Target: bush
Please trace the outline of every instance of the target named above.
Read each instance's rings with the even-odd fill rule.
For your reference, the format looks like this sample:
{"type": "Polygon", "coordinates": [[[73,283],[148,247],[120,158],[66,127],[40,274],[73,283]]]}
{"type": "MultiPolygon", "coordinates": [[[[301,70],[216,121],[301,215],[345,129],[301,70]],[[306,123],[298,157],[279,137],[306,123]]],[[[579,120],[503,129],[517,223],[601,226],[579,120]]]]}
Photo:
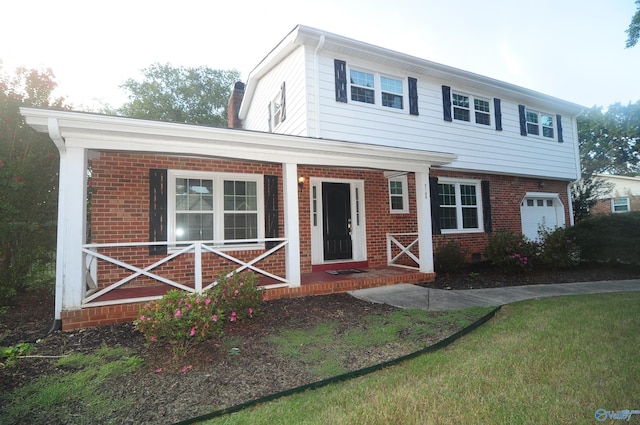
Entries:
{"type": "Polygon", "coordinates": [[[541,226],[538,232],[541,242],[538,247],[539,251],[539,258],[541,263],[548,267],[555,268],[571,268],[577,266],[580,262],[580,250],[573,237],[567,236],[567,229],[563,227],[559,227],[554,230],[550,230],[541,226]]]}
{"type": "Polygon", "coordinates": [[[580,248],[582,260],[594,262],[605,262],[635,264],[640,264],[640,212],[628,212],[623,214],[600,215],[586,218],[567,230],[567,237],[575,239],[576,243],[580,248]]]}
{"type": "Polygon", "coordinates": [[[434,261],[435,271],[440,272],[450,272],[454,273],[461,272],[466,266],[464,254],[459,244],[455,241],[449,241],[446,245],[439,247],[434,254],[434,261]]]}
{"type": "Polygon", "coordinates": [[[201,294],[184,292],[179,290],[171,290],[158,301],[148,303],[141,309],[139,318],[134,321],[136,329],[144,334],[149,343],[166,342],[171,345],[175,355],[184,355],[190,347],[201,341],[224,335],[224,322],[233,322],[252,317],[257,314],[262,297],[257,288],[257,278],[251,273],[246,273],[241,276],[234,274],[229,278],[222,276],[218,279],[218,284],[211,290],[205,291],[201,294]]]}
{"type": "Polygon", "coordinates": [[[530,271],[533,267],[537,249],[537,243],[528,240],[524,235],[506,231],[497,231],[489,239],[489,243],[485,252],[486,258],[499,270],[506,273],[512,273],[530,271]]]}

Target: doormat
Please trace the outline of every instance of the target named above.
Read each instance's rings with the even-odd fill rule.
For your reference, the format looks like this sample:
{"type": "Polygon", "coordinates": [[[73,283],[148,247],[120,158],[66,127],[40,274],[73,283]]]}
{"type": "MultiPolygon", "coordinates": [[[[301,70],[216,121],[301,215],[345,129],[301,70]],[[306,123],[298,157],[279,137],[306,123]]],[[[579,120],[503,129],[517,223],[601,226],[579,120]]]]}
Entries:
{"type": "Polygon", "coordinates": [[[352,274],[353,273],[365,273],[365,271],[360,269],[344,269],[340,270],[329,270],[325,272],[332,275],[352,274]]]}

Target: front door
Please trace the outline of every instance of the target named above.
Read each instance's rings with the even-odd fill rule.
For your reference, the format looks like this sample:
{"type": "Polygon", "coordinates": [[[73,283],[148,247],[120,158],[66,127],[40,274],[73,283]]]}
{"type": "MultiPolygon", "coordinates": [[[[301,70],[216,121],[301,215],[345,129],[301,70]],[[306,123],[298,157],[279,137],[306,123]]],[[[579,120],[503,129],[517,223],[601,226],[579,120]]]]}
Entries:
{"type": "Polygon", "coordinates": [[[350,183],[322,182],[323,229],[324,260],[350,260],[353,256],[352,250],[351,221],[351,190],[350,183]]]}

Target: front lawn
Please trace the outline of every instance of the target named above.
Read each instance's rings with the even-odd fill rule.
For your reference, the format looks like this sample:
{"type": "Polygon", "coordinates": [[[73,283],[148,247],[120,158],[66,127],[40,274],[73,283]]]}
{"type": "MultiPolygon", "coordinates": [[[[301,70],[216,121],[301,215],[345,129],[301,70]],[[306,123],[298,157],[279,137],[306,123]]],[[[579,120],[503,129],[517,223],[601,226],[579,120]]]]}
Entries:
{"type": "MultiPolygon", "coordinates": [[[[490,322],[443,350],[421,356],[415,359],[365,377],[292,396],[207,422],[211,424],[398,424],[594,424],[596,411],[601,408],[613,413],[624,410],[640,409],[640,292],[566,297],[527,301],[506,306],[490,322]]],[[[640,415],[633,415],[628,423],[640,423],[640,415]]]]}

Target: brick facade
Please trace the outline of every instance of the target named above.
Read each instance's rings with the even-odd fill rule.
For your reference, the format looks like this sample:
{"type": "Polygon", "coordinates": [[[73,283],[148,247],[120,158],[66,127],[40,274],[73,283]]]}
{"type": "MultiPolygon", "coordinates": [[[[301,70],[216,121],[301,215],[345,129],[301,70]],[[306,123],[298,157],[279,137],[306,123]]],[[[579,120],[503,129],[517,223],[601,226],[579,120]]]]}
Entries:
{"type": "MultiPolygon", "coordinates": [[[[590,213],[594,215],[603,214],[612,214],[612,199],[608,198],[599,202],[591,208],[590,213]]],[[[629,198],[629,205],[630,211],[640,211],[640,196],[634,195],[628,195],[623,197],[629,198]]]]}

